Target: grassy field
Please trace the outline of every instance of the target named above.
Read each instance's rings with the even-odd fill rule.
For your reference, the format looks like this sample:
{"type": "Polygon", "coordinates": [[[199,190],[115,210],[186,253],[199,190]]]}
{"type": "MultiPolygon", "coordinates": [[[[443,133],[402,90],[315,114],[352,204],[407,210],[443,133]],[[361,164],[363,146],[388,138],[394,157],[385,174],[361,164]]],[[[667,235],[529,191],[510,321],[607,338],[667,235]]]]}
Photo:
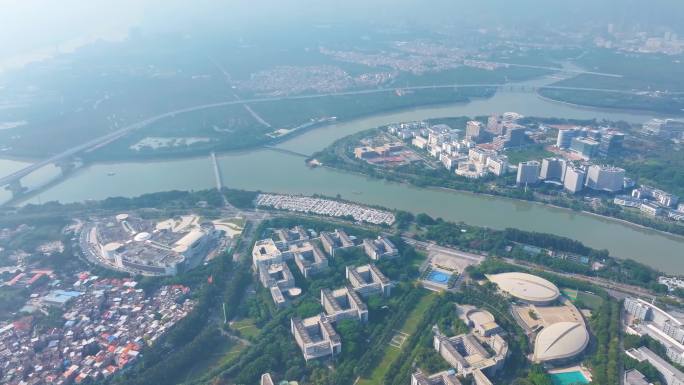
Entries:
{"type": "Polygon", "coordinates": [[[581,303],[591,310],[596,310],[601,306],[602,302],[602,298],[594,294],[570,288],[562,288],[561,291],[563,295],[570,299],[573,303],[577,302],[581,303]]]}
{"type": "Polygon", "coordinates": [[[506,155],[509,157],[509,164],[516,165],[520,162],[531,160],[541,160],[542,158],[554,156],[554,154],[544,149],[543,145],[532,145],[519,149],[506,151],[506,155]]]}
{"type": "Polygon", "coordinates": [[[237,321],[231,324],[231,328],[236,331],[240,333],[240,335],[247,338],[256,337],[259,335],[260,331],[255,325],[253,319],[242,319],[244,320],[237,321]]]}
{"type": "MultiPolygon", "coordinates": [[[[390,366],[397,358],[401,354],[401,349],[394,346],[388,345],[385,350],[385,354],[380,362],[375,368],[368,379],[361,379],[358,381],[358,385],[381,385],[384,377],[390,366]]],[[[428,293],[411,312],[401,328],[401,332],[409,334],[414,334],[425,312],[438,296],[434,293],[428,293]]]]}
{"type": "Polygon", "coordinates": [[[589,309],[593,310],[597,310],[601,306],[602,302],[602,298],[594,294],[589,293],[585,292],[579,292],[577,296],[577,300],[578,300],[585,304],[589,309]]]}
{"type": "Polygon", "coordinates": [[[220,346],[208,359],[199,361],[188,371],[183,379],[179,379],[178,383],[184,383],[201,377],[214,368],[218,368],[238,356],[241,351],[244,350],[245,346],[241,344],[228,340],[226,337],[222,337],[220,341],[216,341],[220,346]]]}
{"type": "Polygon", "coordinates": [[[564,296],[565,296],[571,300],[573,301],[577,300],[578,296],[578,290],[574,289],[564,288],[561,290],[564,296]]]}

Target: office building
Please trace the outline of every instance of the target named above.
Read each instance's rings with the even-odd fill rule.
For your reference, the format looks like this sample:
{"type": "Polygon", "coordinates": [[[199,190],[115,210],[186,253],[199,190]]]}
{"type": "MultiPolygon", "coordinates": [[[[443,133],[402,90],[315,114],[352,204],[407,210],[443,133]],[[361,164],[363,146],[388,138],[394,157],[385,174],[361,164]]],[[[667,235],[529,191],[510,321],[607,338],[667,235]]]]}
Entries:
{"type": "Polygon", "coordinates": [[[546,158],[542,160],[540,172],[540,179],[547,181],[551,181],[562,182],[564,179],[566,164],[565,160],[557,158],[546,158]]]}
{"type": "Polygon", "coordinates": [[[520,186],[531,184],[535,184],[539,181],[540,163],[537,161],[528,161],[519,163],[517,172],[516,183],[520,186]]]}
{"type": "Polygon", "coordinates": [[[291,318],[291,331],[295,338],[295,341],[302,351],[305,361],[330,356],[332,357],[341,353],[341,338],[333,327],[330,320],[324,315],[319,315],[305,319],[291,318]]]}
{"type": "Polygon", "coordinates": [[[378,294],[386,297],[390,296],[393,285],[391,281],[373,264],[358,266],[359,267],[346,266],[346,277],[353,289],[363,297],[367,297],[378,294]]]}
{"type": "Polygon", "coordinates": [[[321,290],[321,303],[325,310],[328,318],[331,322],[336,322],[343,319],[355,319],[364,322],[368,320],[368,308],[351,286],[346,286],[336,290],[324,289],[321,290]]]}
{"type": "Polygon", "coordinates": [[[603,191],[611,193],[615,193],[621,191],[623,188],[625,174],[625,170],[621,168],[605,165],[590,165],[587,172],[586,187],[599,191],[603,191]]]}
{"type": "Polygon", "coordinates": [[[582,169],[578,167],[571,165],[567,165],[564,177],[563,184],[565,190],[573,194],[583,190],[585,184],[586,172],[582,169]]]}
{"type": "Polygon", "coordinates": [[[588,138],[582,138],[574,137],[571,142],[570,150],[580,155],[585,159],[590,159],[596,156],[598,152],[599,144],[596,140],[588,138]]]}

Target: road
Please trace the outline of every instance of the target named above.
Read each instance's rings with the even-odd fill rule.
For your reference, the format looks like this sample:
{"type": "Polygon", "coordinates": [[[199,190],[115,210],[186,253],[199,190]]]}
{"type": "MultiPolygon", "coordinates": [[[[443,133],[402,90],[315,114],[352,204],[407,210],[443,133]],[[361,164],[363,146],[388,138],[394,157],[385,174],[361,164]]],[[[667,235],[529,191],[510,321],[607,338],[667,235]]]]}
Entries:
{"type": "MultiPolygon", "coordinates": [[[[0,186],[8,185],[43,167],[87,150],[92,149],[116,140],[133,131],[142,128],[160,120],[181,114],[213,108],[251,103],[275,102],[277,101],[314,99],[335,96],[350,96],[394,92],[398,87],[394,87],[329,93],[274,97],[267,97],[217,102],[182,108],[160,114],[132,124],[102,136],[95,138],[43,160],[37,162],[6,176],[0,178],[0,186]]],[[[504,84],[489,84],[462,84],[434,85],[399,87],[403,90],[454,89],[465,88],[502,88],[508,86],[504,84]]],[[[545,86],[539,88],[548,89],[586,91],[639,95],[651,91],[635,90],[624,90],[580,87],[545,86]]],[[[684,95],[684,92],[671,92],[670,95],[684,95]]],[[[535,91],[537,88],[531,87],[535,91]]]]}
{"type": "MultiPolygon", "coordinates": [[[[526,262],[509,258],[502,258],[509,264],[542,271],[553,274],[585,282],[599,286],[605,290],[613,297],[617,299],[622,299],[632,296],[638,296],[643,298],[654,299],[656,296],[649,290],[637,286],[614,282],[607,279],[596,277],[590,277],[577,274],[559,272],[540,265],[526,262]]],[[[437,251],[448,254],[453,254],[459,257],[471,258],[478,263],[484,260],[485,256],[463,252],[456,249],[441,247],[433,243],[420,241],[403,235],[402,237],[406,243],[418,248],[430,251],[437,251]]]]}

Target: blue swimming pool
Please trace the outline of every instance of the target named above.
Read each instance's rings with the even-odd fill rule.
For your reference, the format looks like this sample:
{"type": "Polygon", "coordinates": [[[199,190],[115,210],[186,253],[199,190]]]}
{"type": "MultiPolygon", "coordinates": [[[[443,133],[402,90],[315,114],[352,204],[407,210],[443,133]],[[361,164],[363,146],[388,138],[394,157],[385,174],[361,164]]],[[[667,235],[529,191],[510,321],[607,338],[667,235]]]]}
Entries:
{"type": "Polygon", "coordinates": [[[427,280],[440,284],[446,284],[449,280],[451,276],[452,275],[439,271],[431,271],[426,278],[427,280]]]}
{"type": "Polygon", "coordinates": [[[570,372],[558,373],[553,374],[549,374],[552,380],[554,385],[567,385],[584,384],[588,384],[589,382],[588,380],[581,371],[574,371],[570,372]]]}

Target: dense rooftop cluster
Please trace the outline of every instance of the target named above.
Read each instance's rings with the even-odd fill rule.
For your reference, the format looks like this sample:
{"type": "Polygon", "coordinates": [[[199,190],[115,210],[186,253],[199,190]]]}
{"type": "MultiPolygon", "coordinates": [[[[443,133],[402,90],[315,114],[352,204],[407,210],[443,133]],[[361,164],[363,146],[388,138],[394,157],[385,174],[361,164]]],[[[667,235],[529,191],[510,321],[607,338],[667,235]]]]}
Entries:
{"type": "Polygon", "coordinates": [[[193,309],[195,302],[187,298],[189,288],[177,285],[163,287],[148,298],[142,290],[136,288],[137,282],[131,279],[99,279],[83,273],[73,286],[75,294],[64,305],[64,312],[56,327],[41,327],[33,317],[25,317],[17,321],[3,325],[0,329],[0,357],[2,357],[0,382],[4,384],[62,384],[81,383],[87,379],[98,380],[108,377],[135,362],[144,346],[153,343],[193,309]]]}
{"type": "Polygon", "coordinates": [[[257,206],[266,207],[272,207],[276,209],[291,211],[310,213],[335,217],[342,217],[351,216],[357,221],[361,221],[376,224],[386,224],[391,225],[395,220],[395,216],[391,212],[366,207],[359,205],[341,202],[332,200],[291,195],[259,194],[256,200],[257,206]]]}

